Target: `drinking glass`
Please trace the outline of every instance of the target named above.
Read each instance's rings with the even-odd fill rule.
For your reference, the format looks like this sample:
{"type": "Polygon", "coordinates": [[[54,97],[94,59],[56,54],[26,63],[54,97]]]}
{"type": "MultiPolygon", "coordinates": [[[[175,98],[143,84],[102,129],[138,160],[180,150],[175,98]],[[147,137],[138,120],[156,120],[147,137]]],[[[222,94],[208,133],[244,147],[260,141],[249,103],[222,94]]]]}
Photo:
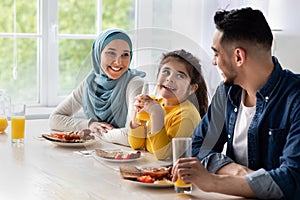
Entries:
{"type": "Polygon", "coordinates": [[[24,143],[25,122],[25,111],[26,107],[25,104],[21,103],[17,103],[19,104],[12,104],[11,107],[11,117],[10,115],[11,123],[11,135],[12,143],[24,143]]]}
{"type": "MultiPolygon", "coordinates": [[[[173,164],[174,166],[176,162],[179,158],[190,157],[191,157],[192,151],[192,139],[190,138],[173,138],[172,141],[172,146],[173,160],[173,164]]],[[[191,193],[192,187],[192,185],[190,184],[185,184],[178,176],[178,178],[174,184],[174,188],[177,193],[191,193]]]]}
{"type": "Polygon", "coordinates": [[[4,133],[8,125],[7,118],[5,112],[4,104],[1,102],[0,103],[0,133],[4,133]]]}
{"type": "MultiPolygon", "coordinates": [[[[157,83],[155,82],[145,82],[143,85],[142,94],[146,94],[152,98],[152,99],[156,99],[157,97],[158,92],[157,91],[157,83]]],[[[140,112],[142,113],[137,113],[136,117],[138,120],[136,121],[149,121],[150,117],[148,113],[146,112],[140,112]]]]}
{"type": "Polygon", "coordinates": [[[4,133],[8,125],[7,119],[5,115],[0,114],[0,133],[4,133]]]}
{"type": "Polygon", "coordinates": [[[0,133],[4,133],[8,125],[7,116],[10,106],[10,97],[6,94],[5,90],[1,89],[0,90],[0,133]]]}

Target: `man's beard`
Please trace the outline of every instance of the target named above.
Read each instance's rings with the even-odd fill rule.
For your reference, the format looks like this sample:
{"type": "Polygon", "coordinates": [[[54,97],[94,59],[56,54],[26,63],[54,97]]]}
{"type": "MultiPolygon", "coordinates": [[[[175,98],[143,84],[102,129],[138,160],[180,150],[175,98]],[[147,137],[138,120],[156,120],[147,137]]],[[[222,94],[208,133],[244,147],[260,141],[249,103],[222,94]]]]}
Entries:
{"type": "Polygon", "coordinates": [[[224,83],[227,85],[234,85],[234,80],[235,79],[232,78],[224,80],[224,83]]]}
{"type": "Polygon", "coordinates": [[[224,79],[224,83],[227,85],[234,85],[235,83],[236,77],[237,79],[237,75],[236,73],[230,65],[229,72],[230,73],[224,74],[223,73],[224,79]]]}

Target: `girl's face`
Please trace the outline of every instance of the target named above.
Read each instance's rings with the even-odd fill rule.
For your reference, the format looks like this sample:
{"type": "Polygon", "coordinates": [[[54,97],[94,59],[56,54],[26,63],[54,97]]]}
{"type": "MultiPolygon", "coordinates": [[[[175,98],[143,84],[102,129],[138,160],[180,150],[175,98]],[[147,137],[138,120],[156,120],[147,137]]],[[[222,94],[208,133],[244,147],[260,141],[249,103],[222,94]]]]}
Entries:
{"type": "Polygon", "coordinates": [[[157,83],[158,85],[158,90],[160,94],[164,99],[165,106],[166,105],[176,105],[182,102],[187,99],[187,97],[191,94],[196,90],[198,86],[196,85],[190,86],[191,79],[189,75],[184,64],[176,60],[171,60],[166,63],[162,65],[158,75],[157,83]]]}
{"type": "Polygon", "coordinates": [[[123,40],[119,39],[115,39],[108,43],[102,51],[101,54],[101,64],[102,70],[106,73],[109,78],[114,79],[114,80],[119,78],[128,70],[130,62],[130,48],[127,42],[123,40]]]}

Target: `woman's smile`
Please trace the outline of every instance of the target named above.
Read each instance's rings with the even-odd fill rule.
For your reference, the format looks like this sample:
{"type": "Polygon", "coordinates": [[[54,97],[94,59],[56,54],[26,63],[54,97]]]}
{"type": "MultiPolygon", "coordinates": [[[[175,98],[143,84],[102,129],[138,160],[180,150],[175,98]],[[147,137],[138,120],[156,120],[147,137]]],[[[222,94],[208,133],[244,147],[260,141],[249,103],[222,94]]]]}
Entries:
{"type": "Polygon", "coordinates": [[[107,67],[116,72],[122,71],[120,70],[124,69],[120,67],[115,67],[109,66],[107,67]]]}

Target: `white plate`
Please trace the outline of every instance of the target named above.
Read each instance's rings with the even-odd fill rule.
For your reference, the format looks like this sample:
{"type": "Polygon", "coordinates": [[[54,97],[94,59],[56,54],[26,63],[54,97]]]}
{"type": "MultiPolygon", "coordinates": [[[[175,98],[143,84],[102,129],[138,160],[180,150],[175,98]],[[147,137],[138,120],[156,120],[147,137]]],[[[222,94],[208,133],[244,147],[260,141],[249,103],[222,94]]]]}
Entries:
{"type": "Polygon", "coordinates": [[[79,142],[75,143],[72,143],[60,142],[53,141],[47,140],[53,143],[54,144],[65,147],[82,147],[94,145],[94,144],[98,141],[94,139],[92,140],[88,140],[84,142],[78,143],[79,142]]]}
{"type": "MultiPolygon", "coordinates": [[[[111,162],[122,163],[131,162],[141,159],[142,155],[142,152],[141,155],[139,158],[127,159],[111,159],[102,157],[97,155],[96,151],[92,152],[92,156],[96,159],[98,160],[111,162]]],[[[103,149],[101,150],[108,151],[118,151],[126,153],[133,153],[137,151],[127,151],[119,149],[103,149]]]]}
{"type": "Polygon", "coordinates": [[[157,183],[147,183],[131,180],[126,180],[128,181],[141,186],[149,187],[162,188],[173,187],[174,184],[172,183],[161,184],[157,183]]]}
{"type": "Polygon", "coordinates": [[[60,146],[69,147],[83,147],[92,145],[96,143],[98,141],[95,139],[93,139],[82,141],[73,142],[69,141],[68,142],[60,141],[60,140],[56,138],[51,136],[50,133],[42,133],[42,137],[48,141],[52,143],[60,146]]]}

